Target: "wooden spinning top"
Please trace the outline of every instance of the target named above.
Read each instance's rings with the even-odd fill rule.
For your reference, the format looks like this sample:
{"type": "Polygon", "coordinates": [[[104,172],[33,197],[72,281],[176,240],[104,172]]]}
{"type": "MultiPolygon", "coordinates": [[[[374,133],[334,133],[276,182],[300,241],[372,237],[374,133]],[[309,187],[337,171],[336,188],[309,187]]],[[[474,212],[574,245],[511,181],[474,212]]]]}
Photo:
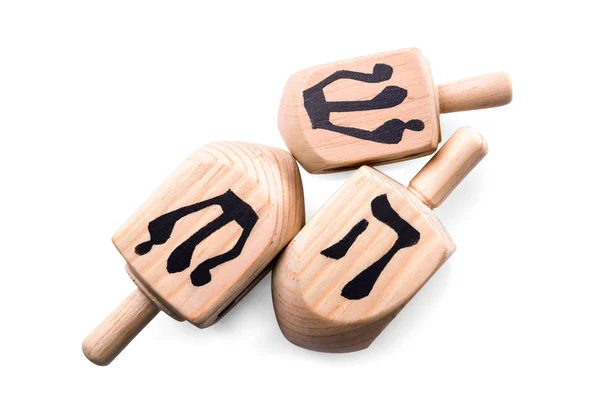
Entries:
{"type": "Polygon", "coordinates": [[[301,180],[296,162],[288,152],[264,146],[246,143],[220,142],[205,146],[195,152],[175,170],[172,174],[114,235],[113,242],[127,262],[126,269],[138,288],[83,341],[83,351],[89,360],[99,365],[108,365],[160,310],[179,320],[186,320],[201,328],[212,325],[236,304],[267,272],[266,266],[294,236],[304,224],[304,204],[301,180]]]}
{"type": "Polygon", "coordinates": [[[305,69],[291,76],[284,90],[279,111],[279,130],[290,151],[303,167],[310,173],[323,173],[414,158],[431,154],[436,150],[441,138],[439,114],[501,106],[510,103],[512,96],[511,81],[506,73],[493,73],[438,86],[434,83],[428,62],[418,49],[405,49],[337,62],[305,69]]]}
{"type": "Polygon", "coordinates": [[[459,129],[429,162],[411,181],[409,187],[405,187],[372,167],[361,167],[315,215],[285,249],[278,261],[273,273],[272,290],[276,316],[281,329],[286,338],[299,346],[314,350],[329,352],[348,352],[366,348],[451,255],[455,249],[454,243],[433,212],[487,153],[487,145],[481,135],[469,128],[459,129]]]}

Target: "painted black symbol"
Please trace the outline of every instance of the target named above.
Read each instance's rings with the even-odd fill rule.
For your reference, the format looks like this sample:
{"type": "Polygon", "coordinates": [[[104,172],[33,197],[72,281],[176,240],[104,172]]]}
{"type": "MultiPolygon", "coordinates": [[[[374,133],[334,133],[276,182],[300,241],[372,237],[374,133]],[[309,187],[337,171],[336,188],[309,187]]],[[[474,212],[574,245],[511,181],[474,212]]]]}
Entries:
{"type": "Polygon", "coordinates": [[[393,119],[386,122],[373,131],[350,127],[334,125],[330,120],[330,113],[335,112],[351,112],[392,108],[402,103],[407,98],[407,90],[396,86],[388,86],[373,99],[361,101],[327,101],[324,92],[325,87],[334,82],[341,79],[349,79],[367,83],[378,83],[386,81],[392,77],[393,69],[389,64],[375,64],[372,74],[343,70],[337,71],[314,86],[303,91],[304,105],[311,122],[313,129],[324,129],[340,133],[360,139],[387,144],[395,144],[401,141],[405,129],[416,131],[421,131],[425,128],[423,121],[414,119],[405,122],[399,119],[393,119]]]}
{"type": "Polygon", "coordinates": [[[250,234],[258,219],[257,215],[251,206],[238,197],[233,191],[229,190],[223,194],[201,202],[180,208],[156,218],[147,225],[151,240],[138,244],[135,249],[136,254],[143,255],[151,251],[153,246],[166,243],[170,237],[177,221],[191,214],[213,205],[219,205],[224,213],[203,227],[182,243],[171,253],[167,261],[167,272],[172,273],[181,272],[190,266],[193,253],[197,245],[230,222],[235,221],[243,230],[239,239],[232,249],[222,254],[203,261],[191,272],[191,283],[196,286],[203,286],[211,281],[210,270],[239,256],[250,234]]]}
{"type": "MultiPolygon", "coordinates": [[[[399,250],[416,245],[420,239],[420,232],[399,216],[391,206],[385,193],[372,200],[371,205],[371,209],[374,217],[394,230],[398,237],[396,241],[389,251],[384,255],[346,284],[342,290],[341,295],[350,300],[356,300],[361,299],[369,295],[381,273],[393,257],[399,250]]],[[[345,256],[350,247],[367,228],[368,224],[367,220],[363,219],[352,228],[349,233],[338,242],[321,252],[322,255],[337,260],[345,256]]]]}

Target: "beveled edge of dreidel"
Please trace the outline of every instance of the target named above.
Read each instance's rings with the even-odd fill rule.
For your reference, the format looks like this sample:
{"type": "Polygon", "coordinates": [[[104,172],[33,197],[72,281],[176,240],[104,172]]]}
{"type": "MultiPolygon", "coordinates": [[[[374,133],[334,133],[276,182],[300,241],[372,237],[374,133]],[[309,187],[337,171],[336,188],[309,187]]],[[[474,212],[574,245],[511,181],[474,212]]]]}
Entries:
{"type": "MultiPolygon", "coordinates": [[[[306,171],[312,174],[329,173],[355,169],[363,165],[372,166],[404,161],[429,155],[435,152],[441,140],[441,131],[439,123],[439,114],[504,106],[512,101],[512,85],[508,74],[503,72],[494,72],[436,86],[427,60],[417,48],[407,48],[324,64],[303,69],[291,75],[284,88],[279,109],[278,120],[279,131],[287,147],[306,171]],[[411,71],[405,71],[393,76],[389,85],[398,84],[395,79],[401,80],[399,85],[408,89],[410,101],[410,87],[402,85],[402,80],[424,82],[428,88],[431,107],[419,104],[416,110],[435,109],[437,113],[437,121],[430,120],[423,132],[414,132],[413,136],[418,134],[421,138],[405,143],[405,138],[396,143],[375,143],[369,140],[361,140],[327,128],[311,126],[312,122],[302,99],[302,93],[318,79],[311,77],[325,75],[335,68],[354,71],[352,67],[357,63],[364,67],[369,60],[372,64],[386,61],[386,57],[392,58],[400,55],[407,58],[407,63],[416,65],[411,71]],[[414,76],[416,69],[424,71],[418,77],[414,76]],[[359,145],[359,141],[364,142],[364,146],[359,145]]],[[[406,100],[403,104],[388,110],[363,110],[356,112],[331,112],[338,118],[345,114],[349,115],[337,125],[349,128],[362,128],[366,121],[368,127],[371,120],[384,123],[386,118],[380,119],[382,114],[387,113],[388,118],[403,118],[403,112],[406,112],[406,100]],[[359,125],[352,125],[353,120],[359,121],[359,125]]],[[[365,92],[370,93],[368,86],[372,83],[358,83],[351,88],[358,95],[365,92]]],[[[420,93],[412,98],[412,104],[426,97],[420,93]]],[[[331,100],[340,102],[339,96],[331,100]]],[[[350,94],[348,100],[353,100],[350,94]]],[[[360,99],[370,99],[364,96],[360,99]]]]}
{"type": "MultiPolygon", "coordinates": [[[[150,197],[113,237],[113,242],[127,260],[138,261],[125,256],[118,232],[134,227],[127,225],[138,216],[142,215],[138,228],[146,234],[147,219],[154,218],[155,208],[159,208],[161,214],[173,207],[181,207],[179,198],[189,193],[184,183],[194,185],[193,198],[201,197],[211,187],[210,179],[216,179],[221,175],[211,175],[207,181],[200,181],[197,176],[204,177],[206,171],[220,171],[224,164],[229,164],[236,170],[236,174],[244,177],[243,183],[247,185],[251,182],[264,191],[260,210],[255,211],[261,216],[263,222],[256,234],[261,236],[261,247],[252,249],[253,255],[245,267],[237,261],[239,267],[221,276],[220,284],[208,292],[214,301],[205,307],[209,320],[195,321],[184,314],[166,298],[162,298],[160,292],[138,275],[131,264],[126,263],[126,270],[138,288],[83,341],[82,348],[86,358],[98,365],[108,365],[150,321],[161,310],[177,320],[187,320],[200,327],[210,326],[228,312],[264,276],[269,264],[302,227],[305,221],[303,189],[300,174],[295,160],[287,151],[257,144],[240,142],[214,142],[200,148],[184,161],[150,197]],[[202,151],[211,152],[211,164],[199,155],[202,151]],[[206,162],[208,170],[197,171],[196,162],[206,162]],[[179,185],[179,189],[184,188],[183,193],[171,191],[173,185],[179,185]],[[223,290],[221,285],[228,280],[235,283],[223,290]],[[170,200],[165,199],[164,193],[172,193],[170,200]],[[196,171],[192,176],[185,172],[196,171]]],[[[223,189],[232,189],[223,182],[223,189]]],[[[221,187],[217,183],[212,189],[221,187]]]]}
{"type": "MultiPolygon", "coordinates": [[[[371,248],[364,242],[352,259],[336,265],[320,262],[310,269],[306,260],[312,260],[326,245],[314,247],[312,237],[318,234],[313,231],[326,223],[330,226],[331,218],[326,216],[332,210],[330,201],[338,201],[351,193],[340,194],[346,189],[346,183],[308,223],[281,255],[272,277],[272,293],[276,317],[282,333],[290,342],[307,349],[325,352],[351,352],[367,348],[420,289],[451,255],[455,249],[454,243],[431,209],[439,205],[459,183],[488,152],[487,144],[482,136],[471,128],[460,128],[432,159],[413,179],[408,189],[381,172],[367,166],[361,167],[349,180],[354,186],[361,182],[360,187],[371,187],[372,194],[386,192],[377,187],[384,184],[404,198],[405,210],[411,217],[405,217],[410,224],[416,222],[426,247],[408,256],[401,256],[401,260],[411,260],[412,269],[402,270],[403,279],[376,281],[389,291],[377,292],[370,301],[368,294],[364,299],[367,303],[360,305],[362,298],[354,299],[343,298],[335,288],[342,288],[338,277],[344,276],[344,282],[348,282],[348,275],[329,274],[329,267],[344,271],[350,262],[353,266],[361,260],[371,259],[365,249],[371,248]],[[331,276],[332,281],[322,279],[317,282],[315,276],[331,276]],[[312,296],[313,287],[319,287],[317,294],[312,296]],[[366,183],[371,179],[379,183],[371,185],[366,183]],[[426,199],[430,205],[424,204],[420,199],[426,199]],[[415,209],[421,218],[415,218],[415,209]],[[426,254],[422,259],[416,254],[426,254]]],[[[340,238],[348,230],[336,225],[336,237],[340,238]]],[[[396,260],[396,266],[408,261],[396,260]]],[[[356,198],[366,197],[356,192],[356,198]]]]}

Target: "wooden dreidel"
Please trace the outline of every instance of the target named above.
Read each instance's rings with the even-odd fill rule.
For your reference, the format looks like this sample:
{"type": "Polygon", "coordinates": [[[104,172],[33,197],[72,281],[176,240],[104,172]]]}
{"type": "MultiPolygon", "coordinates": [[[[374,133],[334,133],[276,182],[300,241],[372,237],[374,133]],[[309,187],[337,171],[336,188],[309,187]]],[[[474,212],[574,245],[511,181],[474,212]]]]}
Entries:
{"type": "Polygon", "coordinates": [[[420,172],[414,177],[407,188],[377,170],[367,166],[361,167],[316,214],[292,241],[280,256],[273,272],[272,289],[276,317],[283,333],[288,340],[304,348],[328,352],[348,352],[367,348],[380,333],[455,250],[454,243],[433,212],[469,172],[487,154],[487,145],[481,135],[469,128],[460,128],[420,172]]]}
{"type": "Polygon", "coordinates": [[[501,106],[510,103],[512,96],[511,81],[506,73],[494,73],[435,87],[428,62],[417,49],[405,49],[318,66],[303,70],[291,76],[284,90],[279,111],[279,130],[290,151],[302,166],[310,173],[325,173],[367,165],[380,164],[424,156],[433,153],[441,140],[439,114],[501,106]]]}
{"type": "Polygon", "coordinates": [[[205,146],[193,153],[132,216],[114,235],[113,242],[127,262],[126,269],[138,288],[83,341],[83,350],[88,359],[99,365],[108,365],[160,310],[179,320],[186,320],[201,328],[212,325],[245,295],[267,272],[267,265],[294,236],[304,224],[304,205],[302,184],[297,164],[290,154],[282,150],[248,143],[220,142],[205,146]]]}

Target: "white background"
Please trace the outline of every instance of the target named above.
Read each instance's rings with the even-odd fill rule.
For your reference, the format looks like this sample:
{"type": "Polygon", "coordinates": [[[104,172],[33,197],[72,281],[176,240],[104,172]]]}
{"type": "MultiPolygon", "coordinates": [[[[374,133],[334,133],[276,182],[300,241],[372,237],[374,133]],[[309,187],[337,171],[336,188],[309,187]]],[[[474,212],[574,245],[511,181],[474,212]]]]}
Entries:
{"type": "MultiPolygon", "coordinates": [[[[598,26],[595,2],[570,0],[560,7],[553,2],[417,1],[304,1],[274,2],[38,1],[0,1],[0,247],[1,251],[0,398],[155,399],[259,398],[312,399],[448,398],[473,399],[557,398],[598,399],[600,395],[600,266],[598,262],[599,91],[598,26]],[[472,125],[486,137],[491,152],[437,212],[459,249],[367,351],[338,355],[310,352],[286,342],[276,323],[270,292],[270,275],[218,324],[203,331],[160,314],[108,368],[95,367],[81,355],[81,339],[135,288],[110,240],[113,233],[181,160],[202,144],[216,140],[250,140],[285,148],[277,130],[277,108],[286,77],[299,69],[321,63],[407,47],[419,47],[430,61],[437,83],[494,71],[510,72],[514,88],[514,103],[503,108],[441,116],[444,139],[460,126],[472,125]]],[[[312,216],[351,173],[312,176],[303,171],[307,216],[312,216]]],[[[401,182],[407,183],[429,157],[379,168],[401,182]]]]}

